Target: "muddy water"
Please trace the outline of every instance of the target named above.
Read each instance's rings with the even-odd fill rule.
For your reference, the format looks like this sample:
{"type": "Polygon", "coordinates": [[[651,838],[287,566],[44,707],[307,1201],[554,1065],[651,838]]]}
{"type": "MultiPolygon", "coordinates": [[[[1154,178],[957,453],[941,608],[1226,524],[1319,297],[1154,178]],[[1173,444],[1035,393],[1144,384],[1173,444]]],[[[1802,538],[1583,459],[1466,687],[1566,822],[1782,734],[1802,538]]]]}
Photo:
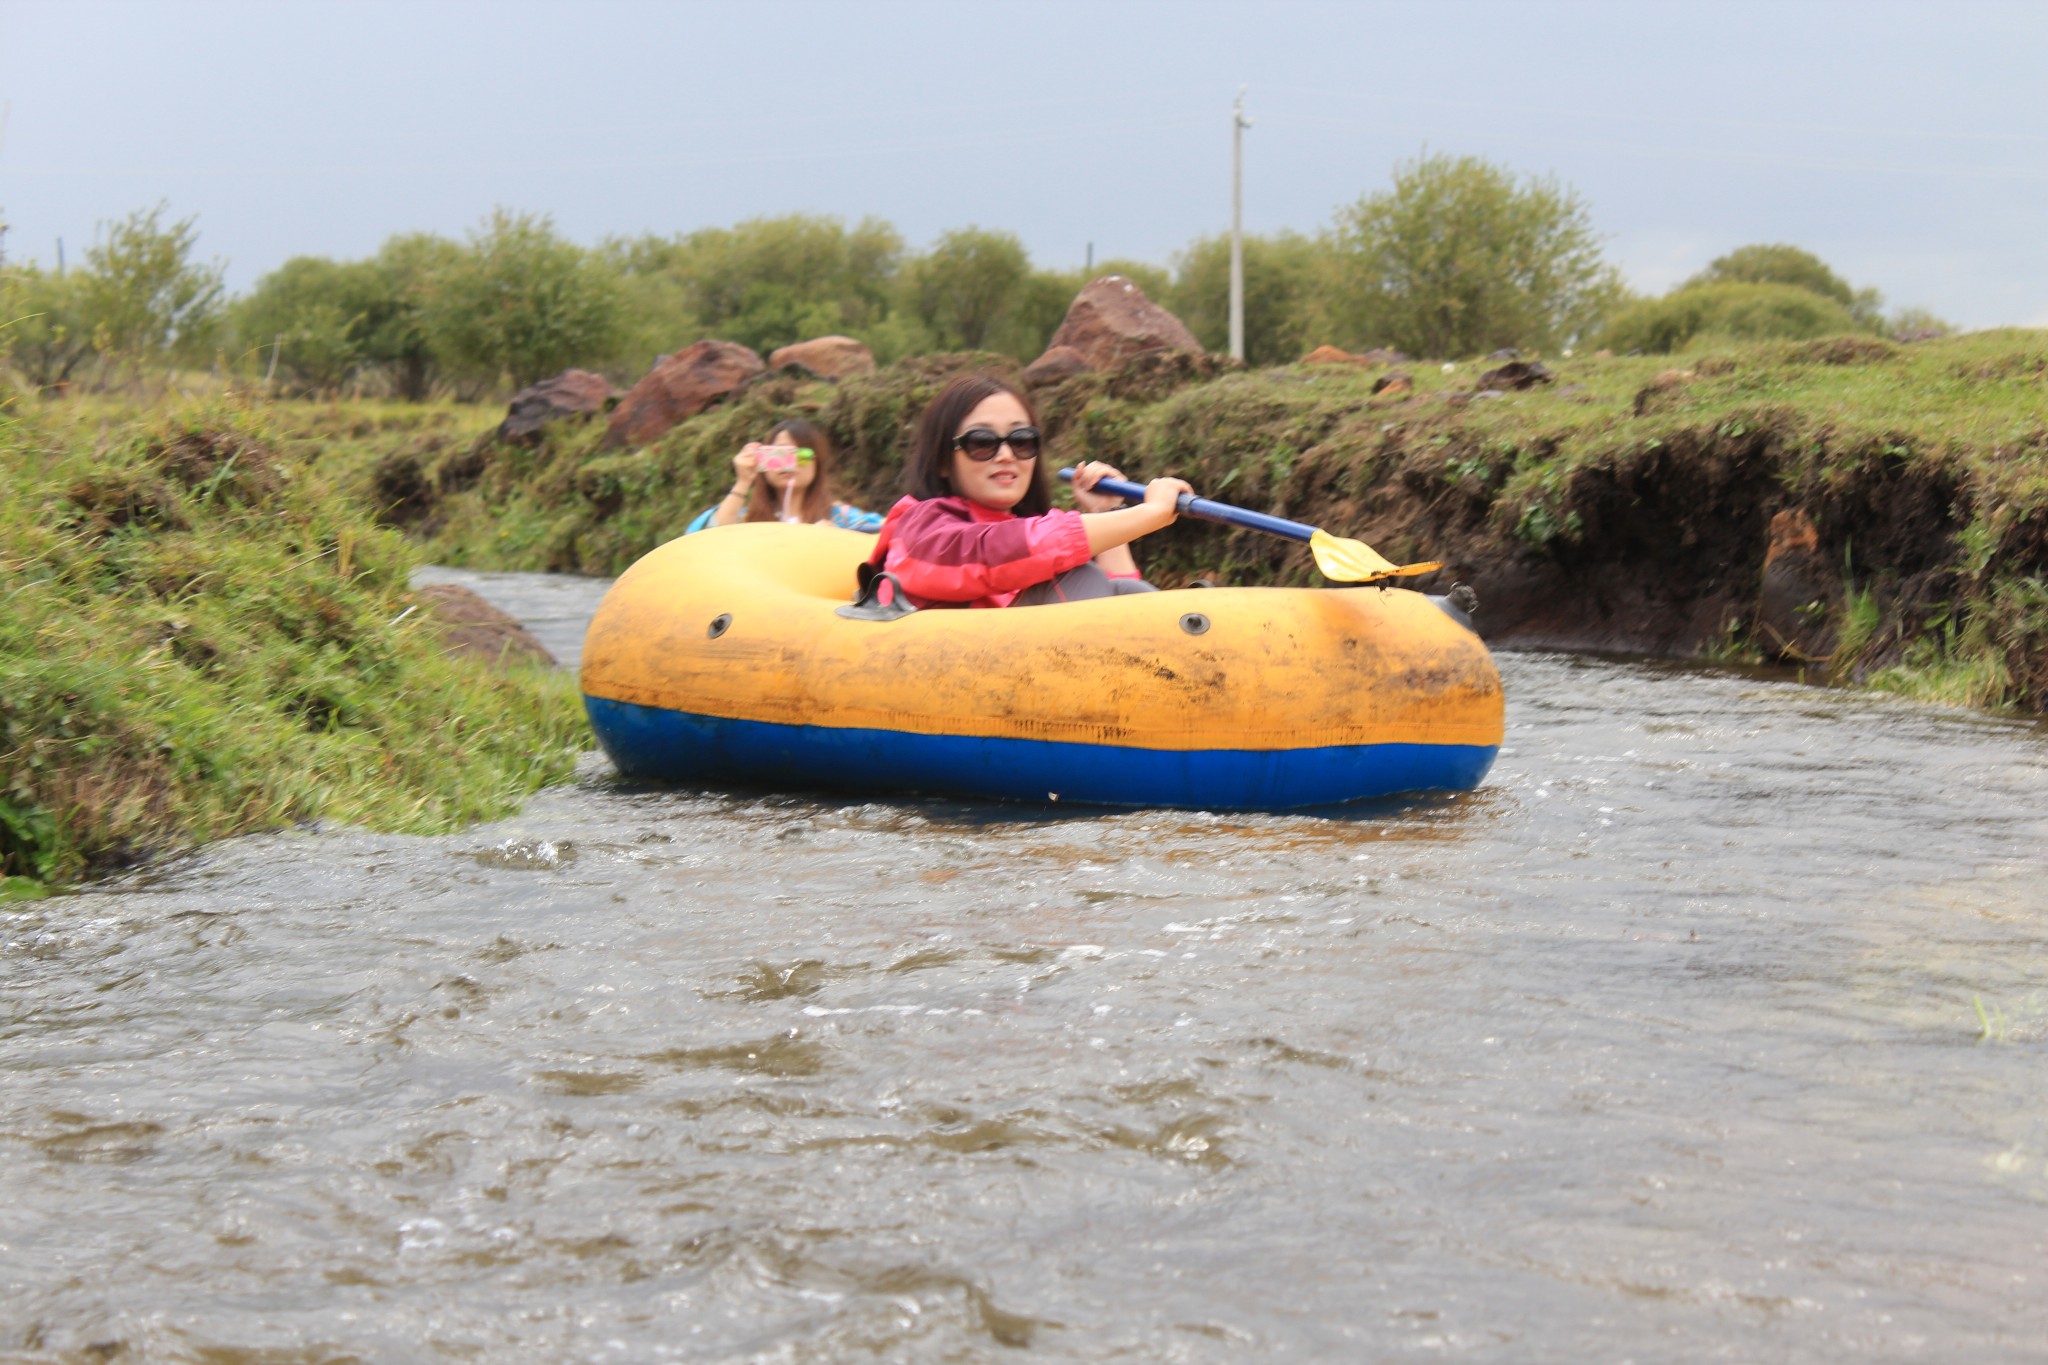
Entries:
{"type": "MultiPolygon", "coordinates": [[[[1306,817],[1086,812],[622,788],[599,762],[506,822],[435,840],[324,830],[235,841],[171,868],[0,914],[0,1358],[34,1360],[379,1361],[1302,1360],[2024,1360],[2048,1354],[2048,735],[2028,725],[1737,676],[1552,656],[1508,655],[1509,745],[1473,796],[1306,817]]],[[[572,651],[586,586],[510,578],[484,586],[572,651]]]]}

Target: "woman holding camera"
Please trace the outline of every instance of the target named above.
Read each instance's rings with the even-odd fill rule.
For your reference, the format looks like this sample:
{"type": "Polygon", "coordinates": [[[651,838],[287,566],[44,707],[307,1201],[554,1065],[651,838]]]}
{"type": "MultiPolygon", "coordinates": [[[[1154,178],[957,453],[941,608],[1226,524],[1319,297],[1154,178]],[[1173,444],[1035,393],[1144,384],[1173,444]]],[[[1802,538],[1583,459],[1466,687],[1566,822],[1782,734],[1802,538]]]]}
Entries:
{"type": "Polygon", "coordinates": [[[1100,478],[1122,476],[1107,464],[1088,462],[1075,470],[1074,495],[1081,512],[1051,508],[1042,437],[1025,394],[992,377],[964,376],[956,379],[928,406],[918,422],[904,482],[908,494],[889,511],[870,565],[894,575],[912,604],[987,607],[1034,605],[1154,590],[1141,580],[1128,543],[1175,521],[1178,495],[1192,489],[1180,478],[1153,479],[1141,505],[1089,491],[1100,478]]]}
{"type": "Polygon", "coordinates": [[[691,522],[684,533],[746,521],[790,521],[826,524],[872,533],[880,529],[883,517],[835,500],[830,478],[834,451],[824,432],[806,420],[793,418],[777,423],[765,442],[749,442],[733,459],[735,482],[720,502],[691,522]]]}

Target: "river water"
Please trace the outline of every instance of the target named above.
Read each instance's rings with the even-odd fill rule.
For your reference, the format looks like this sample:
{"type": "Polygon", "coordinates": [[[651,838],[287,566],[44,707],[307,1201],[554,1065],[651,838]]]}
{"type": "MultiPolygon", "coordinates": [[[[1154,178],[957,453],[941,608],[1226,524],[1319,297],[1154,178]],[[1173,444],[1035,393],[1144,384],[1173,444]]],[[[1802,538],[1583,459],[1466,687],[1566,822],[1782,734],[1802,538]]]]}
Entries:
{"type": "MultiPolygon", "coordinates": [[[[1508,744],[1476,794],[1308,816],[1100,812],[625,787],[599,759],[507,821],[438,839],[323,829],[244,839],[76,894],[0,911],[0,1360],[88,1362],[1096,1360],[1894,1361],[2048,1360],[2048,733],[2030,724],[1721,672],[1550,655],[1507,654],[1508,744]]],[[[484,588],[571,660],[597,585],[531,576],[443,574],[484,588]]]]}

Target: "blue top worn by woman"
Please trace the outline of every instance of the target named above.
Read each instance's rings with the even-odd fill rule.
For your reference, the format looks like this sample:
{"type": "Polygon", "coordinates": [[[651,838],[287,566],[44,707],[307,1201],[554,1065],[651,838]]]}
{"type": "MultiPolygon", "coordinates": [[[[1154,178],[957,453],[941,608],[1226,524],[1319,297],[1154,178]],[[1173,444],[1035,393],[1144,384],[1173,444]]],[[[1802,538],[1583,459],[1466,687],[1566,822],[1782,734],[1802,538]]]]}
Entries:
{"type": "MultiPolygon", "coordinates": [[[[863,510],[843,503],[834,502],[831,507],[829,521],[834,527],[873,534],[879,532],[884,520],[883,514],[863,510]]],[[[684,533],[689,534],[705,529],[710,525],[717,507],[707,509],[687,526],[684,533]]]]}

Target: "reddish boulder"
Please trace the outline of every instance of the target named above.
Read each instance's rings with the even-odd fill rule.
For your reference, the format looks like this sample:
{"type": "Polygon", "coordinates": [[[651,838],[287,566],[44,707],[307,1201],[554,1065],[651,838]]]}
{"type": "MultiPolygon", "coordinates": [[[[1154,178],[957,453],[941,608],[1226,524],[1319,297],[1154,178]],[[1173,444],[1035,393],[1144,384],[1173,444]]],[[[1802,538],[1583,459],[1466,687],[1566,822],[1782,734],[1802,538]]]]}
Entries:
{"type": "Polygon", "coordinates": [[[1090,369],[1111,370],[1140,352],[1161,349],[1202,352],[1201,344],[1177,317],[1150,301],[1135,283],[1119,275],[1108,275],[1091,282],[1078,294],[1048,346],[1047,355],[1057,348],[1069,347],[1079,354],[1090,369]]]}
{"type": "Polygon", "coordinates": [[[1755,641],[1770,657],[1797,662],[1819,661],[1832,654],[1834,643],[1833,617],[1841,594],[1831,561],[1822,554],[1817,528],[1804,510],[1794,509],[1778,512],[1770,521],[1757,610],[1755,641]]]}
{"type": "Polygon", "coordinates": [[[870,373],[876,369],[876,361],[871,349],[853,338],[834,335],[790,344],[774,351],[768,359],[769,368],[779,370],[788,365],[800,366],[821,378],[837,380],[851,375],[870,373]]]}
{"type": "Polygon", "coordinates": [[[1412,377],[1405,373],[1396,371],[1376,380],[1371,390],[1372,394],[1390,397],[1396,397],[1412,393],[1414,387],[1412,377]]]}
{"type": "Polygon", "coordinates": [[[662,358],[619,402],[612,414],[605,439],[608,446],[636,446],[651,443],[684,419],[698,414],[767,371],[763,360],[750,348],[728,341],[704,340],[662,358]]]}
{"type": "Polygon", "coordinates": [[[467,588],[452,584],[421,586],[411,594],[449,653],[467,655],[499,667],[520,663],[552,666],[557,662],[549,651],[516,620],[467,588]]]}
{"type": "Polygon", "coordinates": [[[1023,383],[1028,388],[1046,387],[1088,370],[1090,366],[1080,351],[1066,344],[1051,347],[1023,371],[1023,383]]]}
{"type": "Polygon", "coordinates": [[[520,391],[510,399],[507,415],[495,432],[499,440],[522,441],[531,439],[549,422],[566,419],[583,419],[604,409],[619,393],[602,375],[579,369],[568,369],[555,376],[520,391]]]}

